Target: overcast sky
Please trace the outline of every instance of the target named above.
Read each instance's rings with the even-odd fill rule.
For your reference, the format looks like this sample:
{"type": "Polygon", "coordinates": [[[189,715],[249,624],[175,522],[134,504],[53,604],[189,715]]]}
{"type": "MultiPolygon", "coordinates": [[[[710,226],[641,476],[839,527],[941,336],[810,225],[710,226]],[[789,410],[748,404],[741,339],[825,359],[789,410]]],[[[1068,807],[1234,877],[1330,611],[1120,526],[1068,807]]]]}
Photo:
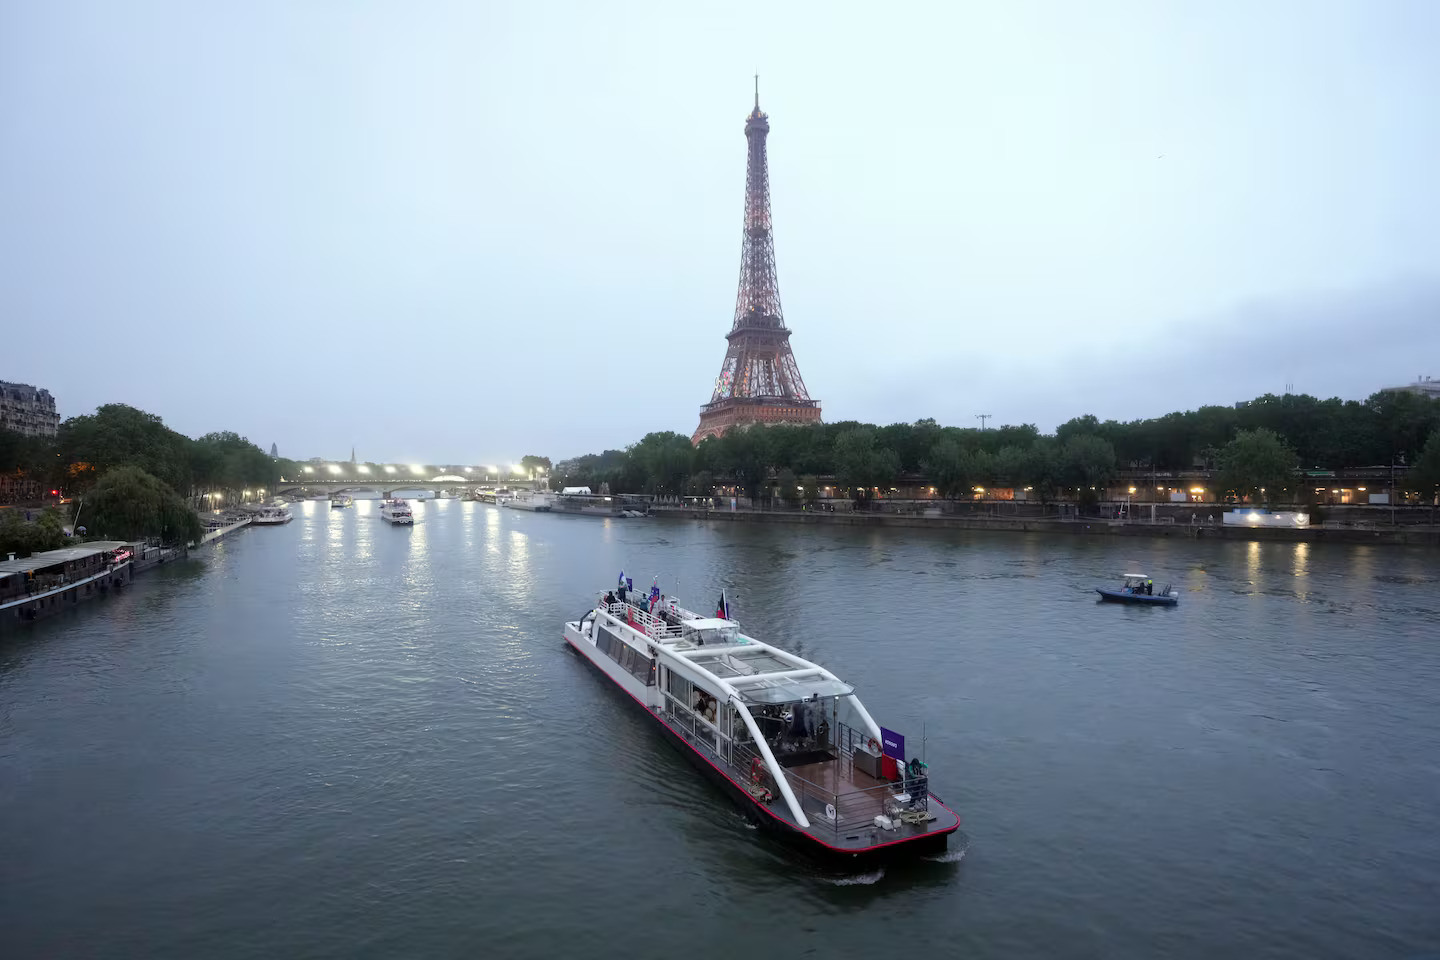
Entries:
{"type": "Polygon", "coordinates": [[[290,456],[475,463],[623,447],[651,430],[693,431],[724,354],[739,269],[747,114],[754,71],[771,121],[770,164],[780,290],[800,370],[828,420],[1036,423],[1044,431],[1079,413],[1127,419],[1284,390],[1354,398],[1440,369],[1439,2],[1386,2],[785,4],[392,2],[0,2],[0,6],[0,377],[51,388],[65,417],[117,400],[157,413],[185,434],[230,428],[290,456]]]}

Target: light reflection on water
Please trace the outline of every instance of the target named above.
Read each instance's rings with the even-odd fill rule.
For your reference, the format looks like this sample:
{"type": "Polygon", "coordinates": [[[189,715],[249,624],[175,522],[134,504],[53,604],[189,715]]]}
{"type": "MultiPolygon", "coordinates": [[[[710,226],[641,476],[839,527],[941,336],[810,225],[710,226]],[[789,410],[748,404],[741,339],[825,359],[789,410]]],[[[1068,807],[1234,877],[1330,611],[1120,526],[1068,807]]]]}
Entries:
{"type": "Polygon", "coordinates": [[[501,956],[634,955],[637,916],[596,891],[640,890],[665,934],[686,944],[730,944],[739,929],[777,955],[892,953],[897,944],[935,956],[1155,955],[1188,956],[1370,956],[1416,954],[1434,938],[1431,892],[1440,884],[1440,815],[1424,800],[1440,793],[1433,691],[1440,680],[1440,600],[1432,553],[1310,545],[1087,539],[593,519],[513,512],[482,504],[417,503],[414,528],[385,525],[369,500],[343,511],[312,501],[285,527],[245,531],[189,566],[146,576],[124,593],[0,646],[0,867],[7,882],[0,923],[14,956],[123,955],[206,957],[470,955],[479,941],[501,956]],[[888,868],[869,885],[797,860],[754,830],[658,736],[653,723],[561,645],[558,632],[623,570],[707,614],[724,588],[747,630],[811,655],[853,683],[877,720],[926,743],[935,790],[960,812],[975,843],[963,861],[888,868]],[[1178,609],[1095,605],[1093,588],[1131,565],[1183,591],[1178,609]]]}

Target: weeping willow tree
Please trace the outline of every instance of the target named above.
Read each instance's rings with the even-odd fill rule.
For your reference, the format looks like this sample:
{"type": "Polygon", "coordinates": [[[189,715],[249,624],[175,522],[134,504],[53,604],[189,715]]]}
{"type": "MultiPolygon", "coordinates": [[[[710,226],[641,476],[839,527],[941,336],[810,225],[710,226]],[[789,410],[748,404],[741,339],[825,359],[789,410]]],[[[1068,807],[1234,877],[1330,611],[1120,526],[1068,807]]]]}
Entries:
{"type": "Polygon", "coordinates": [[[93,533],[111,539],[134,540],[155,537],[166,543],[188,543],[197,541],[203,536],[203,528],[196,513],[168,485],[137,467],[124,465],[106,472],[85,499],[80,523],[93,533]]]}

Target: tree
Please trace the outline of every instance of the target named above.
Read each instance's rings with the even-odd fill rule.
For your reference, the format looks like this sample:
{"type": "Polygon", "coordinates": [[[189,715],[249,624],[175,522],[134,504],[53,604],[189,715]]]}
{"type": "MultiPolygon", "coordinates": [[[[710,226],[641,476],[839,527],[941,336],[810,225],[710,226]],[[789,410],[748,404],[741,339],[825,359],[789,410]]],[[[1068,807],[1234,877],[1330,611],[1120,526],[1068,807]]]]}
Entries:
{"type": "Polygon", "coordinates": [[[1093,434],[1075,434],[1064,442],[1061,448],[1061,462],[1062,480],[1066,485],[1078,487],[1083,494],[1093,489],[1098,493],[1104,489],[1116,474],[1116,460],[1114,448],[1109,442],[1093,434]]]}
{"type": "Polygon", "coordinates": [[[813,474],[805,474],[799,478],[799,483],[802,488],[802,496],[803,502],[813,506],[818,502],[819,496],[819,485],[817,477],[813,474]]]}
{"type": "Polygon", "coordinates": [[[1440,487],[1440,428],[1436,428],[1430,435],[1406,479],[1407,486],[1420,494],[1433,504],[1440,487]]]}
{"type": "Polygon", "coordinates": [[[975,486],[990,485],[994,462],[986,451],[963,446],[953,438],[946,438],[938,442],[931,450],[925,462],[925,471],[942,496],[949,498],[958,497],[967,497],[975,486]]]}
{"type": "Polygon", "coordinates": [[[795,505],[801,501],[803,492],[797,475],[788,466],[777,471],[776,484],[780,498],[788,505],[795,505]]]}
{"type": "Polygon", "coordinates": [[[642,485],[646,492],[664,495],[680,495],[686,490],[695,455],[695,451],[688,437],[669,431],[649,433],[627,451],[642,477],[642,485]]]}
{"type": "Polygon", "coordinates": [[[1292,487],[1297,461],[1297,455],[1274,431],[1264,428],[1241,430],[1219,451],[1216,484],[1221,490],[1233,492],[1235,496],[1250,499],[1254,502],[1275,502],[1292,487]]]}
{"type": "Polygon", "coordinates": [[[837,436],[834,447],[835,475],[839,483],[852,489],[854,499],[861,501],[869,499],[875,489],[888,490],[899,472],[900,466],[898,455],[891,449],[877,445],[875,428],[866,426],[850,428],[837,436]]]}
{"type": "Polygon", "coordinates": [[[86,487],[115,467],[133,464],[174,489],[188,489],[191,475],[190,460],[192,440],[166,427],[160,417],[123,404],[108,404],[97,408],[95,414],[78,416],[65,421],[60,427],[56,442],[63,463],[85,466],[72,472],[71,486],[86,487]]]}
{"type": "Polygon", "coordinates": [[[27,522],[22,511],[15,509],[0,510],[0,553],[13,552],[22,557],[28,556],[35,552],[56,549],[65,545],[67,539],[63,531],[64,518],[59,511],[52,507],[45,510],[35,522],[27,522]]]}
{"type": "Polygon", "coordinates": [[[123,466],[111,470],[104,475],[84,501],[86,525],[91,531],[108,538],[134,540],[155,537],[166,543],[189,543],[198,541],[203,536],[203,528],[195,512],[172,489],[157,478],[134,466],[123,466]]]}
{"type": "Polygon", "coordinates": [[[550,458],[541,456],[531,455],[526,455],[521,458],[520,465],[527,475],[532,475],[543,470],[543,471],[548,472],[552,470],[552,464],[550,458]]]}

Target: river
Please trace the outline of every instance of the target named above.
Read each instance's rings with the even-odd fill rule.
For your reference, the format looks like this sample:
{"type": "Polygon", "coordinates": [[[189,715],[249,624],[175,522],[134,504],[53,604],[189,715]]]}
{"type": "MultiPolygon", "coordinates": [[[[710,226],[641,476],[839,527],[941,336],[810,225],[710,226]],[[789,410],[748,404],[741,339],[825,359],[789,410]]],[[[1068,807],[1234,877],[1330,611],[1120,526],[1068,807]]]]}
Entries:
{"type": "Polygon", "coordinates": [[[1031,957],[1411,957],[1440,949],[1440,560],[1434,552],[1387,547],[1206,542],[563,517],[448,500],[417,504],[413,529],[385,525],[373,500],[348,510],[306,502],[288,527],[248,529],[191,559],[143,576],[127,591],[0,639],[0,949],[7,958],[233,958],[882,956],[1031,957]],[[852,875],[819,868],[774,845],[663,741],[651,722],[561,643],[562,622],[579,616],[621,571],[707,612],[725,588],[745,629],[819,661],[852,683],[878,721],[925,745],[934,790],[964,818],[947,858],[852,875]],[[1093,588],[1135,567],[1183,591],[1176,610],[1097,605],[1093,588]]]}

